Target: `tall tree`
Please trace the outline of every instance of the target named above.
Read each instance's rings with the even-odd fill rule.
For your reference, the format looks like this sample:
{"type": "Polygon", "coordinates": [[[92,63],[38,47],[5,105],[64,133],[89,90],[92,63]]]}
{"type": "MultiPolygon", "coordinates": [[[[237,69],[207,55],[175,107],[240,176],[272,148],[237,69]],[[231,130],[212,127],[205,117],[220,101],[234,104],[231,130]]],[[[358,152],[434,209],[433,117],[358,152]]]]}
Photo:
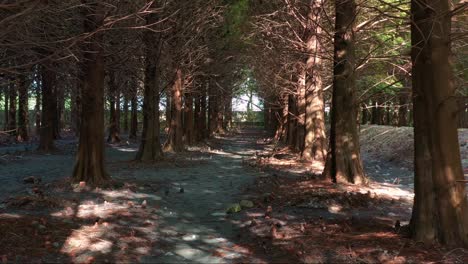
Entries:
{"type": "Polygon", "coordinates": [[[52,63],[45,63],[41,67],[41,74],[42,86],[41,84],[42,92],[42,105],[40,133],[40,139],[39,146],[38,150],[48,152],[55,150],[54,141],[54,129],[53,125],[56,106],[56,101],[53,90],[55,89],[56,83],[56,74],[52,68],[51,69],[52,63]]]}
{"type": "Polygon", "coordinates": [[[323,0],[312,0],[309,5],[309,10],[307,22],[307,32],[308,38],[306,42],[307,52],[308,56],[306,64],[306,106],[305,129],[306,133],[305,138],[304,149],[302,155],[306,160],[313,160],[321,163],[325,163],[327,150],[325,127],[325,104],[323,92],[323,87],[321,73],[323,69],[321,66],[322,62],[321,58],[322,48],[321,40],[319,38],[322,32],[321,24],[322,16],[324,9],[323,4],[323,0]]]}
{"type": "Polygon", "coordinates": [[[22,75],[18,77],[17,84],[19,97],[18,104],[19,111],[18,120],[18,131],[17,140],[21,142],[29,140],[29,119],[28,96],[28,83],[25,76],[22,75]]]}
{"type": "MultiPolygon", "coordinates": [[[[144,42],[146,55],[145,58],[145,76],[144,91],[143,114],[143,126],[141,142],[136,158],[137,160],[146,161],[153,161],[161,159],[163,155],[160,140],[160,111],[159,107],[160,99],[160,94],[158,74],[158,70],[160,55],[162,47],[161,39],[161,33],[155,32],[154,30],[150,30],[144,34],[144,42]]],[[[146,21],[146,25],[151,26],[158,22],[158,15],[154,13],[147,16],[146,21]]],[[[156,8],[155,5],[153,2],[153,7],[156,8]]]]}
{"type": "Polygon", "coordinates": [[[9,107],[8,114],[9,112],[8,121],[8,130],[12,132],[9,134],[16,135],[17,125],[17,95],[18,93],[17,88],[14,82],[12,80],[9,85],[9,107]]]}
{"type": "Polygon", "coordinates": [[[118,105],[117,100],[119,96],[118,87],[116,76],[114,70],[110,70],[108,74],[109,80],[108,79],[109,95],[110,112],[109,119],[109,132],[107,142],[112,143],[117,143],[121,141],[119,133],[119,118],[117,112],[118,105]]]}
{"type": "Polygon", "coordinates": [[[183,138],[182,115],[182,94],[183,78],[182,69],[177,68],[175,74],[175,78],[171,88],[171,112],[170,125],[167,140],[165,144],[166,151],[179,152],[183,151],[184,147],[183,138]]]}
{"type": "Polygon", "coordinates": [[[354,0],[337,0],[335,3],[336,12],[334,44],[334,60],[333,83],[332,108],[331,110],[330,153],[324,173],[331,176],[332,181],[359,184],[364,184],[366,180],[360,154],[360,150],[357,119],[357,113],[358,109],[356,99],[355,68],[354,26],[356,18],[356,4],[354,0]]]}
{"type": "Polygon", "coordinates": [[[93,1],[85,1],[87,6],[84,8],[84,31],[88,33],[93,33],[86,42],[85,48],[83,65],[84,83],[82,93],[81,129],[80,134],[78,151],[76,157],[76,162],[73,173],[73,182],[79,182],[83,181],[93,185],[98,185],[106,182],[110,177],[106,172],[104,166],[104,80],[105,73],[102,44],[102,33],[96,32],[103,24],[105,18],[104,11],[104,5],[93,1]]]}
{"type": "Polygon", "coordinates": [[[455,96],[455,89],[453,85],[450,60],[451,42],[451,19],[450,0],[411,0],[411,36],[412,48],[411,52],[412,64],[412,77],[414,116],[415,179],[415,194],[413,212],[410,225],[413,237],[418,241],[429,242],[436,240],[445,245],[468,247],[468,208],[457,133],[457,115],[458,111],[455,96]]]}

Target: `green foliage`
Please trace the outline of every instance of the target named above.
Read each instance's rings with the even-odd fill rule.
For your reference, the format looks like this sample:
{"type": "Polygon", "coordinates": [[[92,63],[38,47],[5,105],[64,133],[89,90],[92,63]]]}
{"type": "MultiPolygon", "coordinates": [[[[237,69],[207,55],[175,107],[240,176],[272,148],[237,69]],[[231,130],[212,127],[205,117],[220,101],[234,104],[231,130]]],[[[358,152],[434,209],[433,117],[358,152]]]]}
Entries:
{"type": "Polygon", "coordinates": [[[225,16],[225,23],[223,33],[224,38],[224,42],[226,46],[232,45],[237,46],[242,45],[241,39],[245,30],[247,23],[249,15],[249,0],[224,0],[228,5],[228,9],[225,16]]]}

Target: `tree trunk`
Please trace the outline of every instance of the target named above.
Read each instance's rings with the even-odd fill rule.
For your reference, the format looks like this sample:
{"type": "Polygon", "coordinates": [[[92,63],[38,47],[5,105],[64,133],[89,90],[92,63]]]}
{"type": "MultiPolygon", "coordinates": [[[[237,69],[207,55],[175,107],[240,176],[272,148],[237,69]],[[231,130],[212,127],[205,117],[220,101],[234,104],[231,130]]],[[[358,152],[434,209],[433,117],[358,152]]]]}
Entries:
{"type": "Polygon", "coordinates": [[[115,73],[111,70],[109,73],[109,83],[108,81],[109,93],[110,112],[109,119],[109,132],[107,140],[107,142],[112,143],[117,143],[121,141],[120,134],[119,136],[118,122],[117,109],[116,111],[117,105],[116,99],[117,95],[117,86],[115,73]]]}
{"type": "Polygon", "coordinates": [[[41,90],[42,82],[36,79],[36,82],[37,84],[35,92],[36,92],[35,111],[35,124],[36,128],[35,132],[36,136],[39,136],[40,134],[41,120],[41,97],[42,99],[41,90]]]}
{"type": "Polygon", "coordinates": [[[402,90],[402,91],[399,92],[398,97],[398,102],[399,106],[398,111],[398,121],[397,126],[401,127],[404,126],[408,126],[408,117],[407,119],[408,111],[408,102],[409,96],[407,92],[402,90]]]}
{"type": "Polygon", "coordinates": [[[132,90],[131,107],[131,114],[130,127],[130,131],[129,138],[131,139],[135,139],[137,138],[138,128],[138,108],[137,93],[137,89],[136,84],[133,88],[132,86],[133,92],[132,90]]]}
{"type": "Polygon", "coordinates": [[[9,123],[9,84],[8,84],[3,87],[4,91],[5,102],[4,107],[4,128],[2,128],[6,131],[8,131],[9,123]]]}
{"type": "Polygon", "coordinates": [[[297,144],[295,143],[297,139],[296,137],[297,121],[296,99],[294,95],[293,94],[289,94],[288,99],[288,133],[287,142],[290,147],[293,147],[297,144]]]}
{"type": "MultiPolygon", "coordinates": [[[[208,89],[209,93],[208,112],[209,115],[208,120],[209,138],[210,137],[217,133],[217,122],[219,109],[217,108],[219,107],[218,100],[217,96],[218,97],[216,88],[210,82],[208,89]]],[[[249,111],[249,104],[247,107],[247,111],[249,111]]]]}
{"type": "Polygon", "coordinates": [[[307,48],[308,58],[306,64],[306,125],[305,146],[302,155],[305,160],[313,160],[324,164],[327,156],[327,148],[325,122],[325,105],[323,93],[323,86],[320,74],[322,70],[321,66],[322,64],[321,57],[322,49],[320,41],[318,37],[322,31],[321,26],[317,24],[321,21],[321,17],[323,10],[323,0],[313,1],[310,3],[310,10],[308,16],[308,31],[309,36],[307,40],[307,48]]]}
{"type": "MultiPolygon", "coordinates": [[[[84,83],[82,94],[82,121],[80,134],[78,151],[76,157],[76,163],[73,172],[73,182],[85,182],[91,185],[100,185],[110,180],[110,176],[106,172],[104,166],[104,81],[105,76],[102,43],[102,34],[96,33],[89,38],[86,47],[87,52],[84,55],[83,67],[84,83]]],[[[94,32],[103,24],[104,18],[104,12],[102,4],[96,3],[88,3],[86,10],[84,26],[85,32],[94,32]]]]}
{"type": "Polygon", "coordinates": [[[468,128],[468,100],[463,97],[460,97],[458,101],[458,113],[459,111],[458,117],[459,115],[458,122],[458,128],[468,128]]]}
{"type": "MultiPolygon", "coordinates": [[[[160,98],[160,92],[158,78],[158,68],[161,48],[161,38],[160,33],[150,31],[144,34],[144,43],[146,51],[145,64],[145,80],[144,91],[143,114],[143,125],[142,136],[139,150],[135,159],[142,161],[153,161],[160,160],[163,156],[160,140],[160,112],[159,108],[160,98]]],[[[158,19],[156,14],[152,14],[147,17],[146,25],[150,25],[157,22],[158,19]]]]}
{"type": "Polygon", "coordinates": [[[19,112],[18,119],[18,130],[17,141],[21,142],[29,140],[29,119],[28,96],[28,84],[24,76],[20,76],[17,81],[17,85],[19,94],[19,99],[18,108],[19,112]]]}
{"type": "Polygon", "coordinates": [[[171,117],[167,140],[165,144],[165,150],[172,152],[180,152],[184,150],[183,138],[182,115],[182,90],[183,80],[182,71],[179,67],[176,71],[176,77],[171,89],[171,117]]]}
{"type": "Polygon", "coordinates": [[[184,122],[183,126],[184,132],[184,140],[185,144],[189,145],[193,145],[194,141],[195,143],[194,136],[194,122],[193,101],[193,97],[191,93],[187,93],[185,94],[184,107],[184,122]]]}
{"type": "Polygon", "coordinates": [[[17,133],[17,118],[16,120],[17,112],[16,106],[17,100],[17,90],[13,82],[9,84],[9,106],[8,127],[7,131],[11,131],[10,134],[12,135],[16,135],[17,133]]]}
{"type": "Polygon", "coordinates": [[[431,243],[435,240],[445,245],[456,247],[468,247],[468,207],[462,166],[457,131],[457,108],[450,64],[450,47],[451,17],[449,1],[420,1],[412,0],[411,5],[412,22],[411,26],[412,38],[412,69],[414,116],[415,178],[415,193],[413,213],[410,225],[413,237],[418,241],[431,243]]]}
{"type": "Polygon", "coordinates": [[[364,102],[361,107],[362,111],[362,115],[361,124],[365,125],[368,124],[369,118],[369,112],[367,108],[367,106],[364,102]]]}
{"type": "Polygon", "coordinates": [[[171,93],[171,89],[166,89],[166,100],[165,117],[166,122],[165,126],[165,130],[166,134],[168,132],[170,128],[172,105],[171,93]]]}
{"type": "Polygon", "coordinates": [[[306,130],[306,123],[305,125],[306,119],[306,69],[301,69],[301,71],[297,85],[297,101],[296,99],[297,105],[296,107],[297,111],[296,134],[295,146],[294,147],[296,151],[303,152],[304,150],[306,130]]]}
{"type": "Polygon", "coordinates": [[[201,141],[209,136],[207,125],[208,124],[207,115],[207,87],[209,84],[208,82],[205,84],[203,84],[201,92],[200,109],[201,107],[201,115],[199,124],[197,123],[199,126],[200,131],[199,132],[201,136],[201,141]]]}
{"type": "Polygon", "coordinates": [[[289,96],[286,94],[282,94],[284,95],[280,95],[281,105],[281,109],[282,110],[278,111],[278,115],[277,118],[279,118],[279,125],[275,135],[275,140],[285,143],[287,142],[289,125],[288,123],[289,109],[289,96]]]}
{"type": "Polygon", "coordinates": [[[82,94],[84,83],[84,76],[82,70],[83,67],[79,64],[77,65],[78,69],[78,70],[75,95],[73,99],[75,102],[75,110],[73,115],[73,119],[72,121],[74,125],[73,126],[75,129],[75,136],[79,136],[79,133],[81,129],[81,122],[82,100],[82,94]]]}
{"type": "Polygon", "coordinates": [[[358,132],[357,114],[358,108],[356,104],[355,67],[354,34],[353,28],[356,14],[356,5],[354,0],[336,0],[336,22],[335,26],[333,91],[331,115],[331,128],[330,137],[331,149],[330,158],[326,160],[331,163],[326,168],[325,174],[329,174],[334,182],[350,183],[357,184],[363,184],[367,181],[365,176],[361,159],[358,132]]]}
{"type": "Polygon", "coordinates": [[[201,91],[200,91],[202,86],[198,87],[198,93],[194,98],[194,136],[193,134],[194,140],[195,142],[199,142],[203,139],[203,135],[201,134],[200,127],[201,127],[200,122],[202,122],[201,113],[201,91]]]}
{"type": "Polygon", "coordinates": [[[128,121],[129,107],[129,102],[128,97],[125,93],[124,95],[123,112],[123,119],[122,117],[123,127],[124,133],[128,133],[129,129],[128,121]]]}
{"type": "Polygon", "coordinates": [[[59,89],[57,89],[57,117],[56,115],[57,120],[55,124],[55,137],[56,139],[60,139],[61,137],[60,133],[63,128],[64,128],[65,124],[65,90],[64,85],[63,83],[59,89]]]}
{"type": "Polygon", "coordinates": [[[55,88],[57,78],[55,72],[50,68],[51,64],[46,64],[41,67],[42,85],[42,108],[41,119],[40,134],[39,151],[50,152],[55,150],[54,141],[54,127],[53,127],[56,104],[56,100],[54,97],[55,93],[53,91],[55,88]]]}

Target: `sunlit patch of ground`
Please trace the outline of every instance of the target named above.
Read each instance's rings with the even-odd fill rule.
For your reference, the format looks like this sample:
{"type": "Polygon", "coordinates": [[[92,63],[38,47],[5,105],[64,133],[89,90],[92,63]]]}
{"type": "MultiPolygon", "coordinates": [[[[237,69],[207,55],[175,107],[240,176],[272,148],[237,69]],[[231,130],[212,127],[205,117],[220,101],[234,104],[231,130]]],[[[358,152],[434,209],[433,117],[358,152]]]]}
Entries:
{"type": "MultiPolygon", "coordinates": [[[[67,193],[73,194],[76,189],[68,188],[62,188],[60,193],[54,191],[54,195],[59,195],[61,199],[55,199],[56,203],[64,206],[60,208],[56,206],[49,208],[50,213],[39,218],[21,213],[12,216],[6,214],[0,217],[1,227],[10,229],[3,232],[0,255],[4,255],[7,259],[18,258],[26,262],[37,259],[56,262],[69,261],[83,263],[98,261],[112,263],[117,261],[122,262],[136,262],[141,257],[149,254],[158,238],[157,232],[158,216],[154,214],[157,196],[132,191],[126,187],[115,189],[79,191],[79,199],[67,195],[67,193]]],[[[38,200],[34,203],[28,202],[29,208],[37,210],[40,201],[45,202],[53,199],[52,190],[44,191],[48,197],[37,197],[31,196],[30,200],[38,200]]],[[[13,198],[7,205],[9,209],[22,207],[23,203],[15,203],[13,198]]],[[[20,201],[25,200],[21,196],[20,201]]]]}

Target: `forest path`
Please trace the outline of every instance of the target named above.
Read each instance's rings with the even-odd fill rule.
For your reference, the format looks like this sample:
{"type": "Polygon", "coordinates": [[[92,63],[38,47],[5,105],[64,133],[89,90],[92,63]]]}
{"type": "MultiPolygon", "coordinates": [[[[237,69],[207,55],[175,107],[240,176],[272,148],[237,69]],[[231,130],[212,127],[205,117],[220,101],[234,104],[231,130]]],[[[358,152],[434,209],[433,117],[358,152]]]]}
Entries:
{"type": "MultiPolygon", "coordinates": [[[[44,261],[61,262],[82,262],[92,258],[106,262],[187,263],[232,263],[248,257],[250,262],[255,261],[249,254],[249,250],[234,243],[242,227],[241,214],[226,214],[226,208],[249,197],[242,195],[244,188],[252,184],[262,173],[247,165],[247,160],[265,147],[259,139],[264,135],[261,129],[245,129],[236,134],[212,139],[206,145],[189,148],[186,152],[166,155],[163,161],[155,163],[138,163],[132,161],[139,145],[125,143],[106,146],[106,168],[119,185],[110,189],[81,191],[71,186],[66,179],[72,172],[77,141],[73,139],[57,141],[59,152],[52,155],[46,155],[34,152],[35,145],[19,145],[0,149],[0,219],[14,215],[11,225],[18,225],[17,229],[32,228],[23,232],[29,235],[36,228],[31,222],[43,221],[66,227],[61,228],[45,229],[44,238],[36,238],[33,247],[41,248],[43,239],[55,241],[58,245],[57,252],[43,255],[45,251],[37,251],[44,261]],[[45,193],[46,200],[22,200],[22,197],[35,197],[33,185],[23,183],[23,179],[30,176],[41,177],[42,183],[37,187],[45,193]],[[93,227],[94,220],[103,223],[93,227]],[[14,219],[19,216],[20,221],[14,219]]],[[[33,257],[33,253],[16,256],[25,261],[33,257]]],[[[32,240],[25,234],[25,242],[32,240]]]]}
{"type": "MultiPolygon", "coordinates": [[[[252,184],[259,173],[252,169],[244,166],[244,160],[256,154],[263,147],[256,142],[262,134],[260,130],[244,130],[234,136],[212,140],[208,150],[187,152],[184,158],[178,157],[174,164],[168,167],[163,166],[159,168],[153,167],[131,171],[135,180],[145,186],[151,185],[160,187],[156,193],[161,199],[153,202],[158,204],[159,208],[156,212],[159,218],[158,225],[159,241],[148,256],[144,256],[140,261],[150,263],[227,263],[247,257],[243,254],[249,251],[234,243],[239,233],[241,222],[236,214],[228,215],[225,210],[232,204],[249,197],[242,197],[243,188],[252,184]]],[[[128,179],[129,175],[122,171],[116,178],[128,179]]]]}

